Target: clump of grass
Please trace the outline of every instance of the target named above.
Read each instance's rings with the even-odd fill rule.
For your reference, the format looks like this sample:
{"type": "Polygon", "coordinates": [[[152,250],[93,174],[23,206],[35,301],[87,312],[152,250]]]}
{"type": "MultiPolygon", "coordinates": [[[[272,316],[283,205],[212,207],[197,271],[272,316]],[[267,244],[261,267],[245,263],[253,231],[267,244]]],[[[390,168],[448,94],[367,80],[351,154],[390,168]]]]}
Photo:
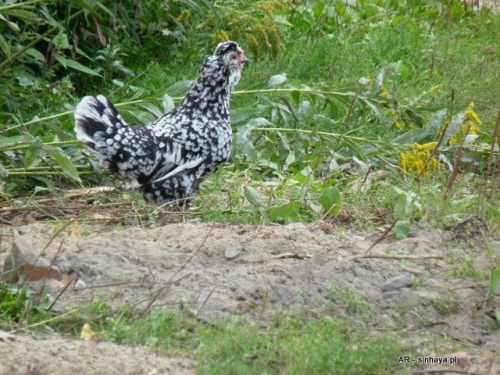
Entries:
{"type": "MultiPolygon", "coordinates": [[[[205,374],[283,374],[306,373],[362,374],[377,372],[390,372],[396,369],[394,361],[401,349],[393,336],[371,336],[350,319],[312,318],[302,316],[286,315],[279,316],[262,326],[245,322],[244,318],[237,318],[231,322],[216,321],[207,324],[193,317],[188,317],[181,312],[162,308],[153,308],[149,314],[141,318],[123,313],[113,313],[106,304],[94,302],[87,316],[96,315],[94,329],[107,339],[117,343],[131,345],[144,345],[171,355],[177,355],[193,357],[198,360],[199,365],[198,372],[205,374]]],[[[79,328],[84,324],[80,321],[79,328]]]]}
{"type": "Polygon", "coordinates": [[[373,309],[367,300],[357,295],[351,291],[347,289],[342,289],[335,285],[332,285],[329,289],[327,294],[327,298],[332,301],[336,305],[341,304],[346,312],[350,315],[365,317],[369,316],[373,313],[373,309]]]}
{"type": "Polygon", "coordinates": [[[446,296],[439,298],[433,299],[430,301],[432,305],[440,315],[448,315],[459,311],[460,307],[460,303],[455,295],[446,296]]]}
{"type": "Polygon", "coordinates": [[[19,325],[27,324],[44,320],[50,315],[47,310],[52,304],[52,299],[47,294],[32,292],[22,281],[18,284],[13,285],[0,281],[0,327],[10,329],[19,325]]]}

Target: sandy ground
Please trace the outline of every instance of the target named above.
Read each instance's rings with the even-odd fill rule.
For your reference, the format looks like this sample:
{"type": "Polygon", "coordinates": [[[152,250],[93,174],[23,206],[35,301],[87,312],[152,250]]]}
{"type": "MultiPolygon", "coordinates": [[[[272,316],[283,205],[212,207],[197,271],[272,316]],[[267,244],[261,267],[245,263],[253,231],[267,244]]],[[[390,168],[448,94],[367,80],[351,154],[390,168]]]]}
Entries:
{"type": "MultiPolygon", "coordinates": [[[[374,310],[373,326],[376,331],[403,329],[412,337],[413,333],[424,331],[436,337],[445,335],[468,349],[462,355],[461,371],[482,371],[487,374],[499,373],[500,334],[491,312],[500,305],[500,297],[495,296],[485,310],[480,307],[487,291],[488,281],[476,282],[454,278],[449,275],[457,266],[457,255],[465,250],[474,256],[474,265],[480,269],[487,269],[489,264],[480,245],[475,250],[449,233],[421,230],[405,240],[386,240],[367,251],[379,234],[375,233],[342,233],[299,224],[265,227],[194,223],[184,223],[149,229],[130,228],[84,235],[81,229],[69,228],[59,235],[43,254],[50,259],[60,250],[56,263],[63,271],[70,268],[76,271],[77,278],[58,300],[54,310],[62,313],[72,308],[84,305],[97,298],[103,298],[115,307],[131,301],[140,309],[145,307],[162,287],[164,291],[154,299],[153,305],[180,308],[191,314],[198,314],[201,320],[226,319],[243,314],[252,320],[267,319],[277,314],[306,310],[318,314],[349,315],[342,302],[334,303],[327,297],[330,287],[348,290],[370,302],[374,310]],[[453,312],[442,316],[431,301],[451,297],[458,305],[453,312]],[[390,291],[392,278],[398,278],[403,284],[390,291]],[[389,255],[414,257],[407,260],[376,257],[389,255]],[[411,289],[408,280],[415,285],[411,289]]],[[[0,339],[0,374],[25,374],[34,375],[57,374],[193,374],[197,365],[192,360],[166,358],[142,348],[131,348],[104,342],[84,341],[58,337],[34,337],[16,332],[11,338],[0,339]]],[[[40,250],[47,244],[55,230],[41,223],[16,228],[14,235],[21,235],[40,250]]],[[[0,262],[5,258],[9,247],[4,242],[0,262]]],[[[454,350],[451,346],[440,349],[452,355],[454,350]]],[[[414,352],[414,356],[429,354],[414,352]]]]}

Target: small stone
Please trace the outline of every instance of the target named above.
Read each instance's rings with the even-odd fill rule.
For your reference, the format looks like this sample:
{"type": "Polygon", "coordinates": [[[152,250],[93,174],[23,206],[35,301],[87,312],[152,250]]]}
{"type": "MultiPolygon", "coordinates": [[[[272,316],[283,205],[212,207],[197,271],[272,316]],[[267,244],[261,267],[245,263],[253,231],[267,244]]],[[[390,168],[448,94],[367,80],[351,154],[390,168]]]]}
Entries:
{"type": "Polygon", "coordinates": [[[386,281],[382,287],[382,291],[385,292],[399,289],[410,286],[412,282],[412,278],[410,273],[406,273],[405,274],[399,275],[390,279],[386,281]]]}
{"type": "MultiPolygon", "coordinates": [[[[61,273],[59,269],[54,267],[51,261],[41,256],[31,244],[22,237],[17,237],[13,239],[13,243],[9,253],[6,258],[1,276],[6,282],[15,283],[24,278],[27,282],[37,282],[46,278],[51,279],[51,286],[55,288],[64,287],[68,285],[75,279],[76,273],[70,269],[65,274],[61,273]]],[[[64,258],[61,258],[63,263],[66,262],[64,258]]]]}
{"type": "Polygon", "coordinates": [[[16,283],[25,275],[27,281],[36,281],[46,277],[59,279],[60,275],[59,271],[51,267],[50,261],[40,256],[32,245],[22,237],[15,237],[10,252],[5,260],[2,275],[4,280],[12,283],[16,283]]]}
{"type": "Polygon", "coordinates": [[[0,331],[0,341],[4,341],[5,342],[10,341],[14,341],[15,340],[15,336],[8,332],[1,330],[0,331]]]}
{"type": "Polygon", "coordinates": [[[241,250],[237,248],[233,247],[231,247],[226,249],[224,255],[226,259],[230,260],[234,259],[240,254],[241,250]]]}
{"type": "Polygon", "coordinates": [[[84,288],[88,285],[81,279],[78,279],[75,283],[75,288],[84,288]]]}
{"type": "Polygon", "coordinates": [[[197,218],[189,220],[188,219],[187,223],[192,224],[194,225],[199,224],[201,223],[201,219],[197,218]]]}

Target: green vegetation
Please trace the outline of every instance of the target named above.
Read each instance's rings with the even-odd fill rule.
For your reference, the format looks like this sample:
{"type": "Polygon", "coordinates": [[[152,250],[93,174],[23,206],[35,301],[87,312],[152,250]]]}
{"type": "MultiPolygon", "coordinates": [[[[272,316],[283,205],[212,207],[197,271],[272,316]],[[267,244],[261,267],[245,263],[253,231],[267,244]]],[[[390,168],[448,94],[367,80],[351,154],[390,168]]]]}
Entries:
{"type": "MultiPolygon", "coordinates": [[[[498,292],[500,274],[497,250],[490,245],[487,236],[500,232],[500,125],[498,73],[500,69],[500,17],[495,9],[466,5],[457,0],[392,0],[224,1],[194,0],[131,2],[33,0],[24,2],[2,1],[0,5],[0,201],[2,208],[17,208],[3,218],[9,223],[23,207],[40,198],[62,197],[69,189],[119,185],[119,181],[101,170],[95,158],[74,139],[72,111],[81,97],[88,94],[105,94],[117,105],[131,124],[150,122],[185,94],[201,63],[220,41],[230,38],[238,41],[253,56],[253,63],[245,69],[232,101],[234,152],[231,161],[201,185],[201,194],[186,216],[212,221],[261,224],[324,221],[351,228],[390,227],[399,239],[408,236],[415,225],[454,229],[468,214],[480,219],[488,230],[474,226],[462,232],[468,237],[472,231],[482,234],[490,263],[488,271],[478,270],[473,263],[475,252],[456,253],[451,277],[489,281],[488,298],[498,292]]],[[[175,312],[157,309],[142,318],[112,312],[103,304],[100,311],[58,324],[46,323],[57,332],[82,327],[75,320],[91,322],[107,339],[126,344],[141,344],[199,358],[201,373],[391,373],[398,350],[391,340],[370,337],[352,321],[286,317],[269,322],[265,329],[240,322],[205,324],[175,312]]],[[[33,305],[33,296],[1,284],[0,326],[47,320],[49,304],[33,305]]],[[[162,225],[165,215],[139,200],[132,213],[116,212],[119,225],[162,225]]],[[[352,294],[331,287],[329,299],[345,304],[345,309],[356,314],[368,309],[367,302],[352,294]]],[[[124,192],[120,195],[103,193],[97,198],[82,197],[84,204],[100,203],[109,208],[138,200],[134,193],[124,192]]],[[[445,315],[459,308],[455,300],[434,301],[433,306],[445,315]]],[[[46,206],[43,218],[59,220],[59,213],[52,215],[46,206]]]]}
{"type": "Polygon", "coordinates": [[[6,60],[0,65],[1,111],[0,161],[3,171],[1,196],[7,202],[42,195],[60,195],[72,187],[116,184],[113,176],[106,175],[74,139],[72,109],[82,95],[101,92],[117,103],[130,123],[142,123],[152,120],[174,101],[180,101],[201,62],[219,41],[232,37],[247,46],[255,61],[246,71],[234,97],[232,112],[235,146],[232,161],[202,185],[197,213],[205,220],[269,223],[325,219],[362,225],[373,223],[369,216],[384,214],[383,221],[398,221],[393,229],[400,238],[407,236],[414,220],[450,226],[469,212],[498,223],[498,132],[495,76],[498,69],[497,48],[493,43],[500,21],[491,9],[464,7],[458,2],[417,1],[407,5],[392,1],[366,1],[353,6],[341,1],[313,1],[298,5],[273,1],[219,3],[179,1],[168,9],[158,1],[138,9],[131,3],[85,5],[78,1],[17,3],[0,7],[4,19],[0,48],[6,60]],[[376,170],[390,173],[377,178],[376,170]],[[253,10],[242,14],[241,6],[253,10]],[[373,203],[381,209],[373,213],[373,203]]]}
{"type": "Polygon", "coordinates": [[[457,297],[453,295],[449,295],[451,296],[447,296],[440,298],[433,299],[432,298],[431,303],[438,312],[439,314],[443,315],[447,315],[458,311],[460,307],[460,305],[457,297]]]}
{"type": "MultiPolygon", "coordinates": [[[[125,307],[118,311],[113,311],[103,300],[96,300],[83,309],[72,310],[57,319],[42,320],[48,316],[38,317],[42,322],[43,332],[73,331],[75,337],[79,337],[85,323],[91,321],[92,325],[91,330],[97,337],[122,344],[147,346],[173,356],[195,357],[199,362],[198,373],[205,374],[235,373],[242,374],[269,373],[274,374],[313,373],[324,374],[328,373],[349,374],[387,373],[396,368],[395,361],[401,350],[396,336],[389,335],[374,337],[352,320],[326,317],[314,318],[299,316],[283,316],[267,322],[265,326],[250,324],[242,317],[230,322],[215,321],[209,324],[196,318],[187,316],[181,312],[163,308],[153,308],[147,316],[139,317],[125,307]]],[[[40,326],[27,326],[32,329],[41,330],[40,326]]],[[[0,315],[4,310],[5,305],[0,305],[0,315]]]]}

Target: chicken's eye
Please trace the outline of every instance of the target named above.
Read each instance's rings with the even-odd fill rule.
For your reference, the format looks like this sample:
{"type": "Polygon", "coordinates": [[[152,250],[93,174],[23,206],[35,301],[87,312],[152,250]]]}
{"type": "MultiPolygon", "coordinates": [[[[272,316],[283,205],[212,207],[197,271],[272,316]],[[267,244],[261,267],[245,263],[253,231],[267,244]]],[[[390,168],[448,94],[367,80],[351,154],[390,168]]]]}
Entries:
{"type": "Polygon", "coordinates": [[[237,54],[232,54],[231,53],[230,58],[234,60],[237,59],[238,55],[237,57],[237,54]]]}

